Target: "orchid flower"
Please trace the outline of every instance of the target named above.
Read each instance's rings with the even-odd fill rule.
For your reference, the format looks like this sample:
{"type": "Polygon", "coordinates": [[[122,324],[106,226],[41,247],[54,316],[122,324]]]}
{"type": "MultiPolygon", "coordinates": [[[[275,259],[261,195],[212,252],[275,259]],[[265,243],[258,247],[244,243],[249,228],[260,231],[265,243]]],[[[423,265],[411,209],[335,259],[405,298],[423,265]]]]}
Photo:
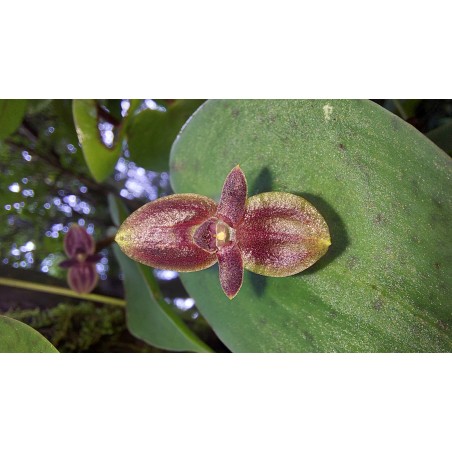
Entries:
{"type": "Polygon", "coordinates": [[[69,269],[67,276],[68,285],[73,290],[79,293],[90,293],[94,288],[98,281],[98,275],[96,269],[96,263],[100,260],[101,256],[95,253],[95,243],[93,237],[82,227],[78,225],[72,225],[64,239],[64,249],[69,258],[59,264],[60,267],[69,269]]]}
{"type": "Polygon", "coordinates": [[[218,262],[220,284],[225,294],[231,299],[237,294],[242,285],[244,269],[266,276],[283,277],[298,273],[309,267],[325,254],[331,243],[327,224],[319,212],[304,198],[289,193],[273,192],[263,193],[247,198],[247,184],[245,175],[237,165],[226,178],[218,205],[210,198],[196,194],[177,194],[160,198],[141,207],[127,218],[117,232],[115,239],[124,253],[136,261],[156,268],[185,272],[202,270],[218,262]]]}

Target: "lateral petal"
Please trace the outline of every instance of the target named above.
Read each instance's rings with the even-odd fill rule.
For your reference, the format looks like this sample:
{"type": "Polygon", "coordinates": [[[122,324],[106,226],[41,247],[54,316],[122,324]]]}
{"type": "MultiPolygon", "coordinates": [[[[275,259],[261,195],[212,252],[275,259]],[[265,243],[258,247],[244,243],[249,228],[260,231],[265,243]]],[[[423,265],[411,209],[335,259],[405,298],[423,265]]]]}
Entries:
{"type": "Polygon", "coordinates": [[[194,243],[193,236],[199,225],[215,214],[216,208],[215,202],[209,198],[195,194],[178,194],[160,198],[143,206],[129,216],[120,227],[116,235],[115,239],[124,253],[134,260],[156,268],[184,272],[201,270],[211,266],[216,262],[216,256],[202,249],[194,243]]]}
{"type": "Polygon", "coordinates": [[[236,227],[242,220],[245,210],[245,205],[247,194],[247,184],[245,175],[238,165],[228,174],[224,183],[220,200],[218,205],[217,216],[230,225],[228,226],[236,227]]]}
{"type": "Polygon", "coordinates": [[[319,258],[325,254],[331,243],[328,227],[320,213],[306,200],[302,197],[287,193],[270,192],[252,196],[247,200],[246,209],[243,221],[236,231],[237,242],[241,250],[245,268],[259,274],[277,277],[289,276],[300,272],[314,264],[319,258]]]}
{"type": "Polygon", "coordinates": [[[230,299],[234,298],[242,286],[243,278],[243,263],[241,253],[239,247],[235,244],[231,244],[221,247],[217,252],[219,267],[219,275],[221,286],[224,292],[230,299]]]}

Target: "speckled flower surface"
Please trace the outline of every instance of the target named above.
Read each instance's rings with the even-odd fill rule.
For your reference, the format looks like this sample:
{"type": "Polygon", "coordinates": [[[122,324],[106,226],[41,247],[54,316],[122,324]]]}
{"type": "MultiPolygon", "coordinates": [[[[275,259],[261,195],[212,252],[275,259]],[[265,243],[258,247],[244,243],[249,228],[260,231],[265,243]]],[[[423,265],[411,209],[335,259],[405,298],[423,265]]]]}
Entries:
{"type": "Polygon", "coordinates": [[[237,294],[242,285],[244,268],[256,273],[268,276],[283,277],[298,273],[311,266],[326,253],[331,242],[327,224],[316,208],[303,198],[289,193],[273,192],[259,194],[248,198],[246,177],[240,167],[235,166],[225,180],[218,205],[209,198],[194,194],[181,194],[164,197],[143,206],[127,218],[121,226],[116,236],[116,241],[126,255],[137,261],[156,268],[173,270],[181,272],[202,270],[218,262],[220,284],[225,294],[231,299],[237,294]]]}
{"type": "Polygon", "coordinates": [[[69,258],[59,264],[60,267],[68,269],[67,279],[69,287],[73,290],[79,293],[90,293],[98,283],[98,274],[96,270],[96,263],[100,260],[101,256],[95,253],[95,243],[93,237],[82,227],[75,224],[69,230],[64,239],[64,249],[69,258]]]}

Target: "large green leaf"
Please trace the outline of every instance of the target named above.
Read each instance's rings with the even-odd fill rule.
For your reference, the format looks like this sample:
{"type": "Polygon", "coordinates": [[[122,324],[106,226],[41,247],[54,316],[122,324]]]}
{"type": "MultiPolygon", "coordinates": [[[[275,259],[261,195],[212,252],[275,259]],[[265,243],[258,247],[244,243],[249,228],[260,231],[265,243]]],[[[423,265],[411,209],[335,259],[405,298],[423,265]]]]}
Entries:
{"type": "Polygon", "coordinates": [[[194,192],[218,199],[225,176],[238,162],[248,177],[249,195],[267,191],[283,191],[302,195],[322,212],[330,228],[333,243],[327,254],[311,268],[295,276],[284,278],[263,277],[246,271],[243,287],[235,300],[229,301],[223,294],[219,284],[216,266],[202,272],[181,274],[182,281],[203,315],[228,347],[234,351],[297,351],[388,352],[452,351],[452,292],[450,232],[452,221],[451,159],[419,132],[399,118],[369,101],[292,101],[267,101],[209,101],[192,117],[173,146],[171,157],[171,181],[176,192],[194,192]]]}
{"type": "Polygon", "coordinates": [[[0,100],[0,139],[5,139],[17,129],[21,123],[26,110],[27,101],[22,99],[18,100],[0,100]]]}
{"type": "Polygon", "coordinates": [[[14,319],[4,316],[0,316],[0,353],[29,353],[33,352],[38,353],[49,353],[58,352],[56,348],[42,335],[31,327],[26,324],[14,319]]]}
{"type": "MultiPolygon", "coordinates": [[[[115,243],[113,250],[124,276],[124,281],[126,300],[127,325],[130,332],[140,339],[156,347],[169,350],[182,351],[209,352],[210,348],[199,339],[183,322],[164,300],[151,268],[142,265],[128,258],[115,243]]],[[[108,202],[113,222],[118,225],[124,221],[127,216],[127,210],[120,200],[110,195],[108,202]]]]}
{"type": "Polygon", "coordinates": [[[169,105],[166,111],[152,110],[147,109],[136,115],[130,123],[127,131],[128,137],[128,146],[132,160],[139,165],[150,170],[161,172],[162,171],[168,171],[169,158],[171,146],[180,130],[184,124],[198,107],[203,103],[203,100],[178,100],[169,105]]]}

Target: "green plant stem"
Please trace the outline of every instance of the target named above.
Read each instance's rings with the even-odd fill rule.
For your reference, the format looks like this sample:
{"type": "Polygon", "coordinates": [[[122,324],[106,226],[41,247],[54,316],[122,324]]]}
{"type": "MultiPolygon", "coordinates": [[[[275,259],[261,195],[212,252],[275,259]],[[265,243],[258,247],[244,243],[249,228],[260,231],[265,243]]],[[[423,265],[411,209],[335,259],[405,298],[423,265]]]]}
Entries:
{"type": "Polygon", "coordinates": [[[93,293],[87,294],[81,294],[66,288],[51,286],[48,285],[7,278],[0,277],[0,285],[48,293],[82,299],[89,301],[98,302],[118,306],[125,307],[125,301],[121,299],[93,293]]]}

